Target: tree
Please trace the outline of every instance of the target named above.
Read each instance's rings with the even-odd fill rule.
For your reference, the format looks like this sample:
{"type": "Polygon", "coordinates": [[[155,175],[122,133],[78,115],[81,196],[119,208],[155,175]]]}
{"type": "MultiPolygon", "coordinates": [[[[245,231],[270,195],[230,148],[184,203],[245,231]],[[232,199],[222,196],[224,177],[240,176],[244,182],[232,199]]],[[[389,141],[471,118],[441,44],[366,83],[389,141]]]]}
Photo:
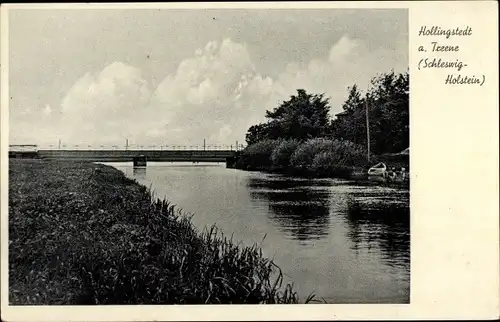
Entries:
{"type": "Polygon", "coordinates": [[[409,73],[396,74],[393,71],[379,76],[372,80],[373,87],[369,94],[372,99],[370,113],[370,117],[374,119],[373,126],[370,130],[374,137],[373,146],[373,150],[379,153],[393,152],[400,152],[409,146],[409,73]]]}
{"type": "Polygon", "coordinates": [[[251,144],[264,139],[296,139],[300,141],[312,138],[325,136],[330,133],[329,112],[330,108],[328,100],[323,94],[308,94],[302,89],[297,89],[297,95],[291,96],[290,100],[284,102],[278,107],[270,111],[266,111],[267,122],[250,127],[246,136],[247,143],[251,144]]]}
{"type": "Polygon", "coordinates": [[[336,119],[332,121],[332,133],[334,138],[346,139],[358,144],[365,145],[366,143],[366,129],[365,124],[364,103],[365,99],[361,97],[361,94],[358,89],[357,85],[348,88],[349,92],[348,98],[346,100],[342,105],[344,117],[336,119]]]}
{"type": "Polygon", "coordinates": [[[254,125],[249,128],[246,134],[246,141],[248,145],[250,145],[258,142],[264,139],[265,137],[266,128],[265,124],[256,124],[258,125],[254,125]]]}
{"type": "Polygon", "coordinates": [[[366,147],[367,142],[366,135],[366,108],[365,101],[367,100],[369,110],[371,146],[371,151],[378,154],[390,152],[399,152],[409,146],[409,73],[396,74],[392,71],[373,78],[371,82],[372,86],[367,96],[361,97],[356,85],[349,89],[349,95],[343,106],[346,115],[341,119],[337,119],[332,122],[333,132],[333,137],[344,139],[366,147]]]}
{"type": "Polygon", "coordinates": [[[363,102],[363,100],[359,91],[356,84],[351,87],[348,88],[349,92],[348,98],[346,100],[342,106],[343,110],[348,113],[352,113],[355,110],[362,106],[363,102]]]}

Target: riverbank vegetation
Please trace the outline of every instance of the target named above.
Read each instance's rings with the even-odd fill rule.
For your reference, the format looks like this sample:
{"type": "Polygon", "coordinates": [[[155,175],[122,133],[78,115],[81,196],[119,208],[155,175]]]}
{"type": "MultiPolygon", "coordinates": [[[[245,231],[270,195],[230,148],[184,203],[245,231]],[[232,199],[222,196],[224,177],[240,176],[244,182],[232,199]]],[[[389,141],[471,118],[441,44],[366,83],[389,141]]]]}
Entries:
{"type": "Polygon", "coordinates": [[[349,95],[342,106],[343,112],[336,115],[335,120],[330,117],[329,99],[322,94],[310,94],[301,88],[287,101],[271,111],[266,111],[266,122],[251,126],[246,135],[247,146],[242,152],[235,166],[240,169],[272,171],[303,174],[318,176],[349,176],[358,170],[362,171],[379,161],[383,161],[409,167],[408,161],[394,162],[395,158],[388,157],[409,147],[409,73],[396,74],[392,71],[373,78],[370,89],[362,96],[356,84],[349,88],[349,95]],[[370,161],[368,161],[367,144],[367,113],[369,118],[370,148],[370,161]]]}
{"type": "Polygon", "coordinates": [[[282,286],[283,276],[279,268],[270,260],[264,257],[259,246],[245,247],[218,233],[215,227],[200,232],[194,227],[189,218],[168,201],[154,198],[149,190],[110,166],[87,163],[10,159],[9,170],[9,300],[11,305],[29,304],[33,305],[139,304],[268,303],[298,303],[298,297],[290,285],[282,286]]]}
{"type": "Polygon", "coordinates": [[[334,140],[322,138],[315,138],[301,142],[294,139],[278,139],[274,140],[266,139],[258,142],[250,146],[241,153],[236,165],[237,168],[251,170],[278,172],[295,175],[310,176],[348,176],[353,169],[367,167],[366,156],[363,147],[354,144],[348,141],[334,140]]]}

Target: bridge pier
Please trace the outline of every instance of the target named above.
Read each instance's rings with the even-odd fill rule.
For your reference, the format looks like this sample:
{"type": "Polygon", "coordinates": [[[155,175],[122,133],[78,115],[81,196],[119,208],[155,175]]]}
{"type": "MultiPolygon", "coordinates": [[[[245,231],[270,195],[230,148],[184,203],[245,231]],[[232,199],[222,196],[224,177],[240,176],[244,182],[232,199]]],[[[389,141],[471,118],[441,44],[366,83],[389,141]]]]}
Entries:
{"type": "Polygon", "coordinates": [[[226,158],[226,168],[235,168],[236,163],[238,159],[238,155],[237,154],[233,156],[231,156],[226,158]]]}
{"type": "Polygon", "coordinates": [[[146,156],[142,155],[137,156],[133,157],[133,166],[136,167],[146,167],[147,165],[147,160],[146,156]]]}

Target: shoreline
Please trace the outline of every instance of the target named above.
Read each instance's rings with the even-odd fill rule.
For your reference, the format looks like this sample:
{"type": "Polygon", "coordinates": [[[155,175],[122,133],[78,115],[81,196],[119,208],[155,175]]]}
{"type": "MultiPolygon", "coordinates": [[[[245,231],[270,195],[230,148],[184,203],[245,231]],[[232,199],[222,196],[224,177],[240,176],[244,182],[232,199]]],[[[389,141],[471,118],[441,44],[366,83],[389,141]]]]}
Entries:
{"type": "Polygon", "coordinates": [[[252,171],[293,177],[303,179],[337,179],[353,181],[361,185],[373,185],[391,187],[395,187],[409,190],[410,186],[410,179],[402,182],[393,182],[382,180],[378,178],[370,179],[367,173],[368,169],[360,167],[347,167],[338,172],[329,172],[326,170],[323,172],[315,170],[305,169],[303,170],[291,168],[287,169],[271,167],[262,167],[258,168],[254,167],[249,167],[245,168],[236,166],[234,169],[245,171],[252,171]]]}
{"type": "MultiPolygon", "coordinates": [[[[189,218],[166,200],[156,199],[148,189],[112,166],[87,162],[78,162],[10,159],[9,180],[9,303],[13,305],[74,304],[196,304],[211,303],[256,304],[299,303],[298,296],[289,285],[282,285],[282,271],[271,260],[264,258],[256,245],[249,247],[237,245],[217,231],[215,225],[202,231],[195,228],[189,218]]],[[[312,301],[311,295],[306,302],[312,301]]]]}

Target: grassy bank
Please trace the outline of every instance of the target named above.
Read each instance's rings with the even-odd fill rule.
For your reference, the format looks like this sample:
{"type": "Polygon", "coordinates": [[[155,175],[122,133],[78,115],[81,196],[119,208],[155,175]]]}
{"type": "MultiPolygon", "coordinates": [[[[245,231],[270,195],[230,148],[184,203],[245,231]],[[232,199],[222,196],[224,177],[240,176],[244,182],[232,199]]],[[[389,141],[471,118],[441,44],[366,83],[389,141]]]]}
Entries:
{"type": "Polygon", "coordinates": [[[237,245],[217,232],[215,228],[201,232],[196,230],[189,219],[167,201],[153,198],[148,189],[125,177],[123,173],[109,166],[86,163],[10,159],[9,180],[9,302],[14,305],[26,304],[163,304],[240,303],[296,303],[298,298],[290,285],[283,287],[280,269],[264,256],[258,247],[245,247],[237,245]]]}

